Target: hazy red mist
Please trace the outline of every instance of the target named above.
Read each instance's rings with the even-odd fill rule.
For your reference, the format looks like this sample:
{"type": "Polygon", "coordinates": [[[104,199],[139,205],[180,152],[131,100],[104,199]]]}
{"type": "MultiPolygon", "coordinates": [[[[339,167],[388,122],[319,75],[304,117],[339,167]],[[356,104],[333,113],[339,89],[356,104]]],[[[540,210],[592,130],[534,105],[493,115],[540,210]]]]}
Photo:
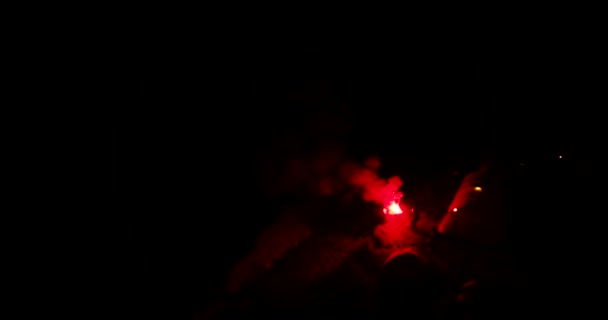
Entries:
{"type": "MultiPolygon", "coordinates": [[[[284,174],[274,181],[276,184],[272,190],[277,194],[293,192],[310,197],[320,197],[337,196],[352,192],[359,193],[365,201],[378,204],[378,210],[370,214],[382,215],[382,207],[391,196],[393,192],[398,191],[402,184],[401,180],[397,175],[386,180],[378,176],[377,171],[380,166],[380,160],[376,157],[371,157],[362,165],[346,160],[340,148],[323,148],[313,155],[292,158],[284,168],[284,174]]],[[[274,262],[282,258],[288,250],[296,246],[310,235],[310,228],[301,217],[315,212],[307,212],[303,209],[284,211],[279,220],[258,235],[255,248],[238,263],[234,267],[229,277],[225,291],[238,291],[242,284],[252,280],[265,269],[270,268],[274,262]]],[[[404,214],[397,217],[392,217],[383,225],[378,227],[376,233],[385,246],[392,247],[405,242],[403,234],[409,226],[410,215],[404,214]]]]}
{"type": "Polygon", "coordinates": [[[400,177],[394,176],[387,180],[381,178],[377,175],[376,171],[379,166],[379,160],[376,158],[372,158],[367,161],[367,167],[361,167],[352,163],[348,163],[343,166],[343,175],[350,184],[354,186],[362,192],[363,199],[366,201],[384,205],[394,192],[398,191],[402,184],[400,177]]]}

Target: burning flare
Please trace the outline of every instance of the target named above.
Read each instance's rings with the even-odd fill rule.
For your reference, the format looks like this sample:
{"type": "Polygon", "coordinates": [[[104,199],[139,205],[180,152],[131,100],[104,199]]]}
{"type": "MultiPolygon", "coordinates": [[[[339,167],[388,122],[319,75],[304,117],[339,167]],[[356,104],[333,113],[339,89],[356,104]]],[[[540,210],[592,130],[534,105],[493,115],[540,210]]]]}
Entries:
{"type": "Polygon", "coordinates": [[[398,214],[402,214],[403,212],[399,204],[400,200],[403,195],[401,192],[392,192],[391,196],[383,211],[386,214],[394,215],[398,214]]]}
{"type": "Polygon", "coordinates": [[[403,212],[399,206],[399,204],[394,202],[388,207],[388,214],[402,214],[403,212]]]}

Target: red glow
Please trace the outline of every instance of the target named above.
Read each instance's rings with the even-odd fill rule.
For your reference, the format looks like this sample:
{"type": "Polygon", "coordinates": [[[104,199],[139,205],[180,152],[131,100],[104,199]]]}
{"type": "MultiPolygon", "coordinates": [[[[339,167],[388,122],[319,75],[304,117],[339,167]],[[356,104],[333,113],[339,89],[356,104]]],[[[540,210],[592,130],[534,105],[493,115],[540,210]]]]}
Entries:
{"type": "Polygon", "coordinates": [[[388,214],[393,214],[391,215],[398,214],[402,214],[403,212],[398,204],[394,202],[392,202],[389,206],[387,212],[388,210],[388,214]]]}
{"type": "Polygon", "coordinates": [[[411,224],[411,220],[408,214],[385,214],[385,223],[384,223],[376,227],[374,234],[382,243],[385,247],[396,248],[404,248],[411,242],[413,235],[410,228],[411,224]]]}
{"type": "Polygon", "coordinates": [[[399,204],[401,199],[403,195],[401,192],[392,192],[390,196],[385,201],[385,207],[383,211],[385,214],[389,214],[393,215],[398,214],[402,214],[403,212],[399,204]]]}
{"type": "Polygon", "coordinates": [[[376,227],[374,234],[386,247],[397,248],[402,248],[411,242],[412,234],[410,227],[411,217],[409,214],[404,214],[407,208],[399,203],[404,194],[398,191],[402,184],[400,177],[394,176],[387,180],[378,177],[376,171],[380,164],[378,158],[371,158],[366,163],[366,167],[361,167],[351,163],[346,164],[343,168],[342,174],[349,182],[360,190],[365,201],[373,202],[383,205],[383,212],[386,218],[385,223],[376,227]]]}
{"type": "Polygon", "coordinates": [[[374,158],[368,161],[368,167],[362,168],[352,163],[346,164],[343,168],[342,173],[351,184],[361,189],[365,201],[373,202],[384,205],[386,207],[387,199],[392,199],[392,195],[401,187],[402,183],[401,179],[397,175],[387,180],[380,178],[375,171],[379,165],[377,158],[374,158]]]}
{"type": "Polygon", "coordinates": [[[385,265],[389,263],[390,261],[399,256],[405,254],[412,254],[416,255],[416,253],[411,249],[413,248],[409,247],[408,248],[396,250],[392,253],[389,256],[385,261],[384,263],[385,265]]]}

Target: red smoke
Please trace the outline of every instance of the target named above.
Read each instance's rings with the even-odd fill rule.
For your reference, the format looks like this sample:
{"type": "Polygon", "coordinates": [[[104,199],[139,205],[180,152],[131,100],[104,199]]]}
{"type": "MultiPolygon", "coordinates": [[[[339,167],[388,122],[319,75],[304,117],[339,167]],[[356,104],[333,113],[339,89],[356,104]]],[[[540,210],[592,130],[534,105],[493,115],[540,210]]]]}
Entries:
{"type": "Polygon", "coordinates": [[[346,164],[343,168],[343,175],[349,183],[360,189],[364,200],[369,202],[373,202],[382,205],[384,205],[392,200],[393,193],[398,191],[402,184],[400,177],[394,176],[387,180],[378,177],[376,171],[380,164],[379,160],[376,158],[371,158],[366,163],[366,167],[361,167],[351,163],[346,164]]]}
{"type": "Polygon", "coordinates": [[[392,194],[402,186],[402,181],[397,175],[387,180],[379,177],[377,171],[380,165],[379,159],[375,157],[369,159],[362,165],[346,160],[342,152],[342,148],[334,145],[329,145],[321,148],[311,155],[295,157],[288,159],[283,167],[277,166],[272,169],[273,173],[266,174],[265,178],[272,191],[275,195],[291,193],[298,193],[309,196],[326,196],[335,195],[354,187],[361,193],[364,201],[373,202],[383,206],[388,205],[392,199],[392,194]]]}
{"type": "Polygon", "coordinates": [[[415,242],[416,235],[411,231],[411,215],[406,212],[406,214],[394,215],[385,215],[385,222],[375,228],[374,233],[375,237],[380,240],[382,244],[386,247],[395,249],[408,247],[411,243],[415,242]]]}
{"type": "MultiPolygon", "coordinates": [[[[277,193],[300,193],[310,196],[323,196],[340,195],[353,189],[361,193],[364,200],[375,203],[384,208],[388,208],[392,205],[392,214],[385,214],[386,222],[376,227],[375,234],[386,247],[394,248],[403,247],[411,239],[409,209],[402,203],[400,208],[398,200],[402,194],[398,192],[403,183],[397,175],[387,179],[380,178],[377,173],[380,163],[379,159],[374,157],[367,160],[363,166],[343,159],[340,148],[324,148],[312,156],[292,158],[282,170],[282,175],[276,179],[271,180],[277,193]],[[398,214],[402,212],[407,214],[398,214]]],[[[232,292],[238,291],[242,284],[253,280],[276,261],[281,259],[288,250],[298,245],[301,241],[309,236],[310,230],[307,225],[295,217],[307,215],[308,211],[303,210],[297,212],[285,213],[282,220],[270,226],[258,235],[256,246],[253,251],[236,264],[231,272],[225,290],[232,292]]],[[[380,207],[377,214],[381,214],[380,207]]]]}
{"type": "Polygon", "coordinates": [[[366,163],[366,167],[361,167],[351,163],[344,166],[343,170],[343,174],[347,181],[356,187],[361,191],[364,200],[382,205],[385,209],[385,223],[376,227],[374,234],[383,244],[385,247],[396,248],[404,248],[414,241],[415,236],[411,229],[411,215],[412,209],[407,207],[403,204],[399,204],[398,200],[403,194],[397,191],[402,186],[402,182],[399,176],[393,176],[387,180],[381,178],[377,175],[376,171],[380,165],[380,161],[376,158],[371,158],[366,163]]]}

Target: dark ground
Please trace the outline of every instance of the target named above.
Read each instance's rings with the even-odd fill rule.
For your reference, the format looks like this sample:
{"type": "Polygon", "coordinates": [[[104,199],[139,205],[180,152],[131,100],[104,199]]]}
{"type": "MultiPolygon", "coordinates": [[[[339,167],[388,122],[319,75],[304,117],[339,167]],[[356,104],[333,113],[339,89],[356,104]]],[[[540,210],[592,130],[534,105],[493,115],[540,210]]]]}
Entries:
{"type": "Polygon", "coordinates": [[[480,17],[464,9],[437,6],[384,11],[372,20],[361,8],[359,14],[328,14],[320,20],[320,32],[307,29],[305,22],[286,15],[261,27],[256,20],[235,18],[212,23],[191,12],[151,14],[119,39],[126,53],[110,50],[118,63],[99,68],[109,79],[96,95],[110,94],[118,106],[111,129],[86,128],[97,134],[80,158],[71,160],[83,167],[81,181],[102,181],[87,198],[99,204],[94,212],[82,217],[84,227],[77,232],[79,245],[65,239],[71,252],[85,255],[74,268],[87,280],[74,287],[91,294],[80,298],[92,317],[143,319],[191,319],[212,304],[231,267],[252,250],[257,234],[287,208],[302,206],[313,200],[298,188],[272,193],[291,158],[317,155],[321,146],[344,148],[343,158],[361,162],[372,154],[381,157],[380,176],[400,175],[406,197],[419,193],[419,186],[437,184],[429,189],[450,190],[453,170],[465,175],[484,161],[493,162],[506,177],[509,246],[520,269],[530,278],[526,290],[533,299],[534,310],[546,312],[546,306],[558,305],[578,313],[593,301],[581,288],[583,283],[596,283],[595,262],[599,219],[592,195],[598,163],[598,118],[589,111],[595,104],[590,96],[586,61],[567,48],[585,48],[586,39],[562,20],[522,14],[516,25],[506,12],[496,10],[480,17]]]}

